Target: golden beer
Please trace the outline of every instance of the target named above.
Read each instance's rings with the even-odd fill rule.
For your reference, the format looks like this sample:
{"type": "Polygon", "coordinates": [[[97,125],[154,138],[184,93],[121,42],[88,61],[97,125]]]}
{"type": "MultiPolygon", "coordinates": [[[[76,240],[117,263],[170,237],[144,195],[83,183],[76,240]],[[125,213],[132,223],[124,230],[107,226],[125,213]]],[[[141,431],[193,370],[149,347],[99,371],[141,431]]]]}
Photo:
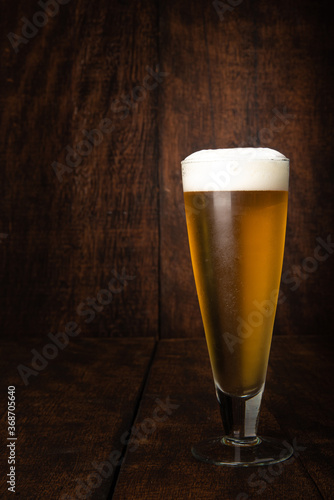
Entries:
{"type": "Polygon", "coordinates": [[[247,396],[258,393],[263,387],[265,381],[283,259],[286,223],[288,195],[287,191],[190,191],[184,193],[188,233],[194,275],[215,383],[217,387],[226,394],[237,396],[247,396]]]}

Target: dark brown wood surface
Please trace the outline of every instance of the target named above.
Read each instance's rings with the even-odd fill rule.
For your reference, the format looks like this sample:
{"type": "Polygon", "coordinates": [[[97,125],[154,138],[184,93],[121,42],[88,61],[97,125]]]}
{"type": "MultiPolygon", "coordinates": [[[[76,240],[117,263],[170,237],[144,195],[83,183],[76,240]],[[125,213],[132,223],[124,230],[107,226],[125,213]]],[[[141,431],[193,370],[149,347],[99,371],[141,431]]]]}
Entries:
{"type": "Polygon", "coordinates": [[[0,313],[3,336],[21,337],[24,332],[43,337],[50,331],[63,331],[68,321],[79,321],[83,336],[192,337],[203,333],[192,274],[184,216],[179,161],[196,149],[220,147],[265,146],[279,149],[291,159],[291,186],[285,262],[282,286],[283,295],[276,322],[277,333],[328,334],[332,332],[331,296],[333,248],[320,250],[324,260],[314,260],[318,237],[326,241],[332,232],[333,24],[329,1],[312,2],[308,0],[271,2],[246,0],[226,2],[141,0],[55,3],[57,12],[46,15],[36,0],[1,1],[0,40],[1,53],[0,216],[0,313]],[[108,285],[115,271],[135,276],[119,294],[108,295],[108,285]],[[89,313],[88,300],[99,309],[89,313]]]}
{"type": "MultiPolygon", "coordinates": [[[[195,442],[223,433],[204,339],[182,339],[162,340],[156,345],[152,339],[72,339],[67,347],[25,386],[17,373],[17,362],[29,365],[31,348],[42,349],[35,339],[18,344],[9,341],[0,349],[3,361],[0,379],[2,394],[1,442],[5,444],[7,435],[6,414],[7,385],[16,385],[17,467],[16,485],[17,497],[29,500],[90,498],[94,500],[219,499],[229,500],[262,499],[332,499],[334,494],[333,425],[334,412],[332,395],[333,345],[328,336],[276,336],[273,341],[266,386],[261,410],[259,434],[285,439],[293,445],[296,454],[290,460],[274,467],[239,469],[212,466],[196,461],[189,450],[195,442]]],[[[6,450],[1,457],[1,498],[12,498],[3,479],[8,470],[6,450]]]]}
{"type": "Polygon", "coordinates": [[[274,339],[274,347],[271,352],[267,386],[265,399],[281,424],[282,430],[298,443],[304,444],[305,450],[300,453],[300,459],[304,467],[317,486],[324,498],[331,498],[334,493],[334,449],[333,445],[334,413],[333,385],[329,374],[334,365],[333,341],[328,337],[313,337],[309,339],[302,336],[294,336],[286,343],[284,338],[274,339]]]}
{"type": "Polygon", "coordinates": [[[331,282],[333,274],[333,254],[327,252],[327,259],[320,262],[314,259],[314,252],[318,244],[316,237],[326,239],[332,233],[333,223],[332,185],[333,181],[332,155],[333,102],[333,67],[330,61],[333,50],[333,38],[330,34],[332,24],[328,2],[320,2],[316,7],[310,2],[278,2],[231,2],[236,7],[228,9],[228,2],[216,2],[220,17],[215,10],[212,2],[167,2],[161,12],[161,31],[160,54],[164,69],[174,75],[161,90],[159,103],[161,110],[160,127],[161,223],[161,243],[162,337],[193,336],[202,329],[191,268],[185,226],[180,223],[182,211],[182,194],[179,161],[194,151],[207,148],[250,146],[259,146],[277,149],[291,159],[290,197],[281,304],[278,310],[276,326],[279,333],[289,333],[291,324],[298,326],[298,334],[331,333],[333,328],[331,317],[331,282]]]}
{"type": "MultiPolygon", "coordinates": [[[[59,13],[50,19],[27,44],[19,44],[16,54],[7,36],[11,32],[20,35],[25,23],[20,20],[24,15],[30,22],[41,9],[36,1],[2,2],[4,13],[1,17],[2,86],[1,99],[1,232],[9,234],[1,243],[1,315],[6,332],[16,335],[23,330],[46,336],[48,329],[63,329],[67,322],[80,319],[76,309],[90,298],[95,300],[100,290],[105,290],[113,276],[113,269],[135,277],[126,289],[99,311],[91,324],[84,321],[92,316],[81,317],[83,336],[155,336],[158,323],[158,174],[156,166],[157,134],[157,82],[148,74],[147,67],[154,71],[158,63],[157,44],[156,4],[147,0],[122,3],[103,1],[96,3],[82,1],[59,5],[59,13]],[[96,144],[92,147],[85,134],[98,129],[91,137],[96,144]],[[109,120],[103,133],[101,124],[104,119],[109,120]],[[65,167],[56,167],[57,175],[52,165],[55,161],[65,167]],[[152,91],[144,89],[145,77],[152,91]],[[67,163],[68,145],[73,149],[67,163]]],[[[90,308],[82,306],[82,312],[90,308]]]]}
{"type": "Polygon", "coordinates": [[[7,443],[7,387],[14,385],[16,389],[16,490],[20,499],[57,499],[66,494],[79,499],[81,494],[88,494],[89,487],[83,485],[92,473],[92,484],[96,472],[103,463],[108,461],[111,454],[115,463],[105,468],[107,476],[100,486],[100,498],[106,498],[118,469],[117,461],[121,460],[125,447],[121,437],[132,425],[154,349],[154,340],[111,339],[75,339],[37,375],[28,378],[29,385],[25,385],[18,374],[17,367],[19,363],[29,367],[31,360],[30,348],[34,348],[41,353],[41,347],[35,339],[18,344],[7,342],[1,349],[2,364],[1,377],[2,426],[0,430],[2,443],[0,493],[1,498],[11,498],[5,478],[9,471],[7,448],[2,444],[7,443]]]}
{"type": "Polygon", "coordinates": [[[331,382],[327,377],[333,366],[333,349],[325,339],[312,338],[308,339],[279,337],[274,339],[269,371],[261,411],[259,434],[282,438],[293,444],[297,454],[279,467],[237,469],[207,465],[196,461],[190,453],[191,446],[196,442],[222,434],[221,422],[212,382],[212,377],[204,341],[192,339],[160,342],[150,372],[146,389],[139,408],[137,423],[142,422],[151,415],[154,407],[153,399],[156,394],[168,395],[172,403],[179,406],[165,422],[161,423],[149,439],[143,439],[136,451],[127,453],[112,500],[169,498],[182,499],[210,499],[239,500],[248,498],[293,499],[305,498],[309,499],[332,498],[334,465],[333,456],[333,404],[331,382]]]}

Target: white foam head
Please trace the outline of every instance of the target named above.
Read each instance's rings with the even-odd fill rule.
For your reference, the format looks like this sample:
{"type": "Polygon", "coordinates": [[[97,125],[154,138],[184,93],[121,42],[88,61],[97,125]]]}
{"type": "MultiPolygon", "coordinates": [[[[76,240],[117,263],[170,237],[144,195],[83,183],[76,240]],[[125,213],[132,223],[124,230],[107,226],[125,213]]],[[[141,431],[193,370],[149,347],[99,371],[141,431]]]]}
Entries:
{"type": "Polygon", "coordinates": [[[289,183],[289,160],[282,154],[272,149],[266,148],[233,148],[229,149],[202,150],[192,154],[182,161],[182,172],[183,188],[184,192],[198,191],[287,191],[289,183]]]}

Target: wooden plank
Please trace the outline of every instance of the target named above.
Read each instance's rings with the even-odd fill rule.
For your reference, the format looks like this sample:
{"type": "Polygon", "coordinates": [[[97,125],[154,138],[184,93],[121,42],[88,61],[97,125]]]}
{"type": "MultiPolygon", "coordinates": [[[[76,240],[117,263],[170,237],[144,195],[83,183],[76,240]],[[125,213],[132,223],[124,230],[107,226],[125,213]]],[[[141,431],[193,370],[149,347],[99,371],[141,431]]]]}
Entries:
{"type": "Polygon", "coordinates": [[[332,89],[334,85],[331,58],[333,38],[329,40],[333,21],[329,11],[330,2],[322,2],[315,8],[311,0],[292,2],[286,0],[275,5],[264,1],[252,2],[248,0],[241,2],[160,2],[161,64],[173,77],[160,93],[160,119],[159,123],[161,192],[161,268],[162,338],[200,336],[202,328],[190,262],[185,224],[182,218],[182,195],[180,169],[180,160],[195,150],[219,147],[258,146],[276,148],[291,158],[291,187],[284,275],[282,286],[285,299],[278,310],[277,331],[289,335],[292,320],[298,321],[301,333],[314,334],[320,325],[320,331],[330,331],[332,327],[330,292],[333,259],[330,253],[326,262],[314,262],[314,251],[318,244],[316,238],[320,236],[326,240],[331,230],[333,214],[332,205],[331,131],[333,127],[333,102],[332,89]],[[321,298],[321,302],[312,300],[314,289],[321,298]],[[298,318],[294,317],[296,308],[300,311],[298,318]],[[294,290],[294,281],[301,282],[294,290]],[[298,279],[298,272],[305,276],[298,279]]]}
{"type": "Polygon", "coordinates": [[[282,428],[298,443],[306,449],[300,453],[300,460],[316,484],[324,498],[332,498],[334,494],[334,437],[333,433],[334,423],[334,406],[332,376],[334,353],[334,343],[332,338],[315,336],[295,336],[286,343],[286,338],[276,337],[271,355],[267,389],[267,403],[282,424],[282,428]],[[288,377],[288,384],[284,381],[284,377],[288,377]],[[286,391],[281,389],[285,385],[286,391]]]}
{"type": "MultiPolygon", "coordinates": [[[[165,86],[160,89],[159,104],[159,133],[160,155],[159,167],[160,177],[160,221],[161,301],[161,337],[193,336],[195,332],[201,331],[202,327],[192,274],[186,229],[181,181],[180,161],[193,151],[202,148],[214,147],[214,133],[211,115],[210,86],[207,55],[206,32],[203,17],[204,1],[196,2],[159,2],[160,34],[160,59],[163,70],[173,75],[165,86]]],[[[207,3],[209,10],[211,5],[207,3]]]]}
{"type": "MultiPolygon", "coordinates": [[[[287,425],[286,418],[292,423],[295,413],[288,408],[279,412],[272,410],[272,399],[280,399],[287,395],[292,401],[300,389],[295,385],[284,365],[274,364],[269,375],[270,382],[265,392],[261,413],[259,434],[284,438],[305,449],[299,449],[299,456],[286,462],[281,467],[240,469],[211,466],[197,461],[191,456],[190,448],[196,442],[222,433],[221,425],[205,343],[203,339],[160,341],[141,403],[135,425],[143,433],[132,450],[129,444],[125,462],[121,469],[113,500],[170,498],[187,499],[191,498],[212,499],[223,498],[229,500],[251,498],[289,499],[308,498],[322,498],[317,485],[318,478],[314,473],[315,462],[310,461],[312,454],[319,456],[329,443],[306,439],[308,422],[294,420],[294,425],[287,425]],[[176,406],[165,421],[155,422],[156,428],[147,433],[149,420],[154,418],[154,413],[157,406],[156,397],[165,402],[168,397],[170,403],[176,406]],[[296,424],[301,425],[299,434],[295,433],[296,424]],[[264,479],[260,474],[262,469],[267,474],[264,479]],[[273,388],[272,379],[280,382],[273,388]],[[284,411],[289,413],[288,418],[284,411]]],[[[314,373],[314,386],[317,390],[316,402],[320,401],[324,396],[321,377],[314,373]]],[[[302,351],[297,361],[301,379],[309,369],[304,363],[309,361],[302,351]]],[[[285,351],[289,350],[291,340],[285,336],[284,341],[277,346],[280,354],[283,343],[285,351]]],[[[323,409],[314,404],[314,415],[320,418],[323,409]]],[[[300,399],[311,401],[306,387],[300,399]]],[[[274,340],[273,349],[274,357],[277,345],[274,340]]],[[[313,360],[318,353],[315,345],[313,360]]],[[[333,481],[328,477],[327,484],[333,481]]],[[[318,438],[324,433],[318,432],[318,438]]]]}
{"type": "MultiPolygon", "coordinates": [[[[329,328],[332,254],[312,272],[303,259],[313,258],[318,236],[326,239],[331,230],[331,148],[333,71],[330,57],[333,46],[329,3],[324,1],[315,7],[310,1],[282,2],[278,6],[260,2],[237,2],[223,13],[217,2],[165,2],[134,1],[123,4],[103,1],[97,9],[86,0],[59,6],[59,11],[15,52],[6,33],[22,34],[24,16],[31,21],[40,8],[32,1],[6,2],[1,22],[4,78],[0,98],[2,108],[1,127],[0,218],[0,245],[1,315],[8,334],[30,330],[44,334],[49,328],[62,329],[67,322],[76,319],[78,305],[107,287],[114,268],[136,276],[128,288],[98,314],[94,323],[94,334],[104,336],[157,335],[159,299],[161,304],[162,337],[202,335],[202,327],[192,275],[184,218],[179,161],[195,149],[259,144],[282,149],[292,160],[291,193],[285,271],[296,277],[299,269],[305,276],[295,292],[288,275],[282,286],[287,299],[278,310],[277,332],[288,333],[295,309],[299,309],[300,332],[311,333],[329,328]],[[97,129],[104,117],[111,118],[115,129],[104,137],[71,173],[65,172],[63,183],[59,182],[51,166],[53,161],[66,163],[66,146],[75,148],[84,138],[83,130],[97,129]],[[168,75],[157,88],[143,89],[148,66],[153,67],[157,61],[168,75]],[[282,130],[273,129],[271,121],[284,111],[294,117],[282,130]],[[160,175],[160,216],[158,212],[158,179],[160,175]],[[159,293],[159,257],[161,265],[161,297],[159,293]],[[318,302],[312,301],[311,290],[322,299],[318,302]],[[116,98],[124,101],[111,109],[116,98]],[[131,112],[126,116],[129,97],[131,112]],[[158,10],[160,22],[158,51],[158,10]],[[157,171],[158,141],[160,162],[157,171]]],[[[83,335],[93,335],[92,326],[82,321],[83,335]]]]}
{"type": "Polygon", "coordinates": [[[11,32],[21,36],[25,32],[23,16],[31,22],[42,9],[35,1],[19,1],[4,5],[6,15],[1,17],[1,46],[6,77],[0,97],[2,111],[0,204],[1,222],[0,232],[9,235],[1,244],[1,316],[8,335],[20,331],[29,331],[44,335],[49,328],[60,329],[69,321],[78,319],[77,309],[81,303],[106,289],[115,269],[136,277],[126,290],[100,311],[93,326],[82,321],[82,335],[119,336],[155,336],[158,323],[158,226],[157,205],[158,177],[156,167],[157,130],[156,113],[158,82],[147,72],[155,70],[157,62],[156,3],[145,0],[122,3],[104,0],[97,6],[86,0],[60,5],[56,15],[48,17],[47,24],[14,50],[6,34],[11,32]],[[53,161],[65,165],[66,171],[57,166],[58,177],[52,166],[53,161]]]}
{"type": "Polygon", "coordinates": [[[253,55],[248,51],[253,39],[252,20],[247,17],[253,7],[245,4],[227,14],[221,21],[212,3],[203,2],[173,3],[171,7],[160,2],[161,36],[161,59],[164,69],[175,76],[161,91],[160,107],[164,110],[159,124],[160,138],[161,211],[160,215],[161,237],[161,257],[162,337],[191,337],[202,334],[202,326],[191,266],[184,216],[180,169],[180,161],[195,150],[222,147],[233,147],[242,144],[254,128],[254,117],[250,111],[255,107],[253,88],[254,84],[254,66],[253,55]],[[175,262],[178,262],[178,273],[175,272],[175,262]],[[173,57],[177,49],[178,57],[173,57]]]}
{"type": "MultiPolygon", "coordinates": [[[[91,494],[92,498],[107,499],[116,468],[115,463],[120,459],[124,446],[121,441],[121,435],[130,428],[154,348],[154,341],[147,339],[136,340],[128,339],[72,339],[69,345],[37,375],[28,378],[29,385],[25,386],[18,374],[17,367],[19,363],[29,366],[32,356],[29,351],[33,345],[41,354],[43,345],[26,341],[18,343],[9,342],[1,347],[2,360],[1,383],[3,424],[0,431],[2,444],[6,442],[7,430],[5,410],[8,385],[16,385],[16,427],[17,431],[16,452],[16,490],[21,498],[82,498],[91,494]],[[101,464],[110,460],[116,462],[100,469],[101,464]]],[[[8,472],[7,453],[3,453],[1,464],[1,479],[0,494],[2,498],[9,498],[5,477],[8,472]]]]}
{"type": "Polygon", "coordinates": [[[255,71],[253,54],[250,50],[255,37],[252,16],[254,6],[246,2],[223,15],[220,8],[216,11],[212,2],[189,2],[187,6],[173,2],[173,8],[161,8],[161,36],[163,43],[160,51],[163,67],[175,76],[168,86],[161,89],[162,97],[160,102],[165,112],[159,126],[161,151],[161,244],[162,337],[191,337],[202,334],[202,326],[190,261],[185,223],[180,216],[184,213],[180,171],[180,161],[189,154],[200,149],[242,146],[249,144],[249,137],[254,137],[256,98],[254,90],[255,71]],[[174,57],[174,45],[178,47],[178,58],[174,57]],[[175,270],[175,260],[179,263],[177,274],[175,270]]]}
{"type": "Polygon", "coordinates": [[[333,115],[334,103],[332,89],[334,85],[334,74],[332,64],[334,41],[328,34],[332,32],[334,27],[329,2],[321,1],[314,10],[313,1],[295,1],[284,0],[278,4],[269,4],[262,1],[252,5],[254,24],[257,37],[253,46],[253,58],[257,66],[255,86],[257,97],[256,129],[260,145],[273,148],[283,152],[291,161],[288,221],[282,287],[285,299],[277,311],[276,331],[287,335],[291,330],[291,324],[298,325],[298,333],[313,335],[318,332],[324,333],[333,331],[331,290],[332,286],[333,256],[322,247],[319,254],[328,256],[323,260],[316,257],[317,237],[325,239],[332,233],[333,212],[331,187],[333,180],[331,134],[334,124],[333,115]],[[296,318],[296,310],[301,311],[296,318]],[[318,297],[317,301],[312,300],[314,296],[318,297]]]}

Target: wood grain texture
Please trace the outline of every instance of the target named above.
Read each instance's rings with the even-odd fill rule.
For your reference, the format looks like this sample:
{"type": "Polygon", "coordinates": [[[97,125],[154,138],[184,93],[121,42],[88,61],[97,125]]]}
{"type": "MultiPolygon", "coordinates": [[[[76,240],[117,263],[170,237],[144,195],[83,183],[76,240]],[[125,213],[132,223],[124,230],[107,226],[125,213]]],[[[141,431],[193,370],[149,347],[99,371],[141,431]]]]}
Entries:
{"type": "Polygon", "coordinates": [[[139,428],[146,419],[152,417],[157,396],[164,400],[169,397],[171,403],[178,406],[164,422],[157,423],[155,431],[139,440],[137,449],[127,453],[112,500],[171,498],[184,499],[224,499],[228,500],[252,498],[288,499],[311,498],[330,498],[333,485],[332,432],[329,427],[333,414],[330,409],[326,410],[329,376],[332,370],[332,358],[328,351],[328,342],[315,338],[297,341],[288,337],[277,337],[272,346],[272,362],[262,404],[259,434],[284,438],[294,444],[297,455],[280,466],[262,469],[267,475],[265,480],[259,473],[262,468],[237,469],[212,466],[196,461],[189,451],[195,442],[223,433],[205,344],[202,340],[196,339],[160,341],[139,409],[135,426],[139,428]]]}
{"type": "Polygon", "coordinates": [[[42,9],[34,0],[2,2],[0,49],[2,54],[0,105],[0,313],[5,337],[19,337],[23,331],[42,336],[50,331],[63,331],[68,321],[79,321],[83,336],[125,336],[174,338],[200,336],[203,332],[190,261],[184,215],[179,161],[195,150],[214,147],[263,146],[279,149],[291,159],[291,183],[287,238],[282,284],[283,300],[277,312],[276,331],[282,334],[332,334],[331,301],[333,250],[320,249],[322,260],[316,259],[319,236],[325,242],[331,237],[333,214],[332,193],[333,65],[333,20],[329,0],[269,2],[244,0],[239,2],[132,0],[69,1],[48,17],[45,26],[25,32],[24,23],[33,21],[42,9]],[[119,294],[108,295],[108,284],[121,270],[133,277],[119,294]],[[15,51],[7,34],[27,36],[15,51]],[[108,131],[101,132],[102,120],[110,119],[108,131]],[[51,165],[55,162],[64,165],[57,175],[51,165]],[[157,82],[149,71],[164,72],[157,82]]]}
{"type": "Polygon", "coordinates": [[[284,337],[275,338],[270,358],[270,367],[267,379],[266,396],[267,404],[277,417],[282,426],[282,430],[306,449],[300,452],[300,460],[307,471],[316,484],[319,491],[325,499],[334,497],[334,410],[333,389],[330,375],[334,365],[334,346],[332,337],[312,336],[308,337],[301,335],[289,338],[287,343],[284,337]],[[288,384],[283,380],[288,373],[288,384]],[[286,393],[282,389],[282,385],[286,387],[286,393]]]}
{"type": "MultiPolygon", "coordinates": [[[[333,497],[333,420],[334,414],[331,378],[333,367],[333,341],[327,336],[275,336],[272,347],[266,386],[262,403],[259,434],[286,439],[295,446],[295,457],[280,466],[244,469],[235,469],[206,465],[192,458],[189,447],[196,442],[222,433],[222,429],[205,342],[201,339],[177,339],[159,341],[156,350],[152,339],[72,339],[68,346],[25,386],[17,373],[18,362],[28,366],[31,359],[30,348],[43,349],[38,340],[3,343],[1,347],[2,369],[0,381],[2,408],[6,408],[6,394],[8,385],[16,385],[17,467],[17,490],[20,497],[30,500],[37,498],[91,498],[95,500],[189,498],[239,500],[249,498],[271,499],[292,498],[329,499],[333,497]],[[111,455],[124,458],[120,468],[108,466],[111,455]]],[[[3,479],[8,468],[6,453],[2,453],[0,494],[5,499],[7,485],[3,479]]],[[[2,443],[7,439],[5,410],[0,432],[2,443]]]]}
{"type": "Polygon", "coordinates": [[[186,230],[181,180],[180,161],[190,153],[199,149],[215,147],[213,116],[210,79],[206,28],[203,13],[205,8],[211,10],[211,4],[203,1],[197,2],[160,2],[160,59],[163,69],[172,75],[168,83],[160,90],[159,101],[159,134],[160,156],[159,166],[161,191],[160,196],[161,277],[161,337],[192,336],[202,330],[202,326],[192,274],[186,230]]]}
{"type": "MultiPolygon", "coordinates": [[[[300,334],[332,333],[333,327],[331,308],[332,299],[331,284],[333,277],[334,260],[332,253],[327,253],[327,259],[319,262],[316,252],[319,237],[326,241],[333,229],[333,208],[331,187],[333,183],[333,155],[330,135],[333,128],[333,97],[334,73],[331,61],[334,47],[333,37],[329,35],[333,28],[329,2],[321,1],[314,10],[311,2],[284,2],[270,7],[261,2],[256,9],[257,42],[256,46],[258,107],[257,124],[259,143],[280,150],[291,159],[288,221],[285,256],[281,289],[286,299],[278,309],[276,325],[277,332],[286,333],[292,331],[289,325],[296,325],[300,334]],[[278,118],[276,110],[280,111],[286,118],[278,118]],[[317,296],[317,306],[311,296],[317,296]]],[[[322,256],[327,250],[321,249],[322,256]]]]}
{"type": "Polygon", "coordinates": [[[161,271],[162,337],[181,337],[201,335],[202,327],[190,263],[185,225],[180,216],[183,204],[180,173],[180,161],[188,154],[199,149],[222,147],[259,146],[277,149],[291,159],[291,187],[281,304],[277,312],[276,331],[287,335],[291,330],[290,325],[296,326],[299,334],[332,333],[331,296],[331,284],[333,273],[333,257],[331,253],[321,262],[314,257],[318,236],[326,240],[332,231],[333,209],[331,192],[333,179],[331,140],[333,125],[333,74],[331,59],[333,54],[332,19],[329,13],[330,2],[321,2],[315,7],[311,1],[274,3],[244,1],[235,3],[233,8],[226,9],[227,2],[218,3],[217,12],[211,2],[173,3],[161,8],[161,65],[175,77],[160,91],[161,116],[160,120],[161,232],[161,271]],[[314,292],[318,301],[312,298],[314,292]]]}
{"type": "Polygon", "coordinates": [[[155,4],[149,1],[100,1],[98,5],[81,0],[59,6],[59,12],[25,44],[20,44],[16,55],[6,34],[10,32],[21,34],[24,16],[31,21],[41,8],[34,1],[6,3],[1,23],[4,80],[1,96],[2,117],[1,122],[1,232],[9,234],[1,246],[1,316],[8,335],[25,330],[44,335],[50,329],[63,329],[67,322],[78,319],[77,307],[89,298],[96,299],[99,290],[106,290],[115,270],[135,277],[123,291],[97,312],[93,327],[82,320],[82,335],[94,336],[156,336],[158,321],[158,178],[156,166],[157,132],[156,109],[158,83],[147,73],[147,66],[154,70],[157,63],[157,29],[155,4]],[[103,118],[109,120],[105,131],[101,131],[103,118]],[[57,166],[58,177],[52,165],[56,161],[67,168],[57,166]],[[84,134],[94,130],[90,143],[84,134]],[[144,87],[146,77],[150,91],[144,87]]]}
{"type": "MultiPolygon", "coordinates": [[[[1,347],[2,362],[1,381],[2,394],[1,398],[3,416],[6,408],[7,385],[16,385],[16,427],[17,431],[16,462],[16,490],[19,497],[29,500],[47,498],[92,498],[107,499],[117,466],[104,467],[105,476],[97,485],[96,475],[100,465],[108,461],[111,453],[118,452],[120,456],[112,455],[119,461],[125,448],[120,437],[130,429],[154,347],[153,340],[111,339],[75,339],[37,376],[29,378],[29,385],[25,386],[18,375],[17,366],[18,362],[29,365],[31,358],[29,351],[32,346],[39,350],[40,346],[32,341],[17,345],[13,342],[7,343],[1,347]]],[[[0,492],[1,498],[9,498],[5,478],[8,471],[7,454],[2,452],[0,492]]],[[[0,432],[2,443],[7,442],[7,429],[4,416],[0,432]]]]}

